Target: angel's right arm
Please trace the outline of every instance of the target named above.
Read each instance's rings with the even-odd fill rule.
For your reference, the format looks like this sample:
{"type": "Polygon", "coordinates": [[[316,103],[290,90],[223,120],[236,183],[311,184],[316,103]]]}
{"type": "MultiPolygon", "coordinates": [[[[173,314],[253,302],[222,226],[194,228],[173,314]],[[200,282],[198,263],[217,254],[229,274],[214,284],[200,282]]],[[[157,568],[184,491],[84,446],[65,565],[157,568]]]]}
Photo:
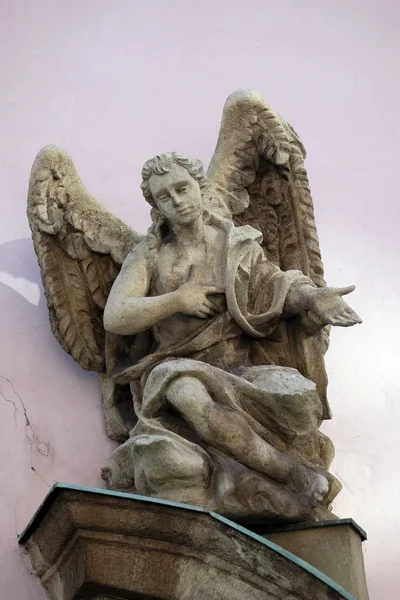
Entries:
{"type": "Polygon", "coordinates": [[[180,310],[177,291],[157,296],[148,297],[152,272],[152,264],[146,242],[142,242],[136,246],[126,259],[119,274],[112,287],[104,312],[104,328],[111,333],[122,335],[133,335],[150,328],[157,323],[171,316],[180,310]]]}

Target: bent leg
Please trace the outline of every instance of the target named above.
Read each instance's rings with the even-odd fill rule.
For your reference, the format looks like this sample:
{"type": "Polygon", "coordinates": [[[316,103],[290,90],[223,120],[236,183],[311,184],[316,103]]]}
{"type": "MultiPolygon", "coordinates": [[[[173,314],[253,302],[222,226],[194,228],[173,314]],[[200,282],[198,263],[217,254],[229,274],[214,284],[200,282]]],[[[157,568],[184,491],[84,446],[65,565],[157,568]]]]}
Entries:
{"type": "Polygon", "coordinates": [[[167,389],[167,399],[205,442],[227,453],[246,466],[283,483],[294,484],[296,491],[305,493],[314,496],[316,500],[322,500],[328,489],[327,479],[298,464],[290,457],[278,451],[255,433],[243,416],[236,412],[215,402],[212,398],[203,384],[195,377],[183,376],[174,380],[167,389]]]}

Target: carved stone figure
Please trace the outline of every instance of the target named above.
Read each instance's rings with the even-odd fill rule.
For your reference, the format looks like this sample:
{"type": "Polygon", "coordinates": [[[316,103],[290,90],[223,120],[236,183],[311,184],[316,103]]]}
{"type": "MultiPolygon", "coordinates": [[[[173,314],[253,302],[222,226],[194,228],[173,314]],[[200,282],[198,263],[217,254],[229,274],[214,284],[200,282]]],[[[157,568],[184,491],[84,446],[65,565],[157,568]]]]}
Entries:
{"type": "Polygon", "coordinates": [[[341,485],[327,470],[333,457],[333,443],[318,430],[323,418],[330,418],[323,357],[327,347],[329,325],[350,326],[361,321],[341,297],[355,288],[326,288],[305,167],[305,150],[294,130],[255,92],[241,91],[233,93],[225,104],[218,143],[206,177],[201,163],[173,152],[160,155],[146,162],[142,172],[142,192],[151,206],[152,225],[145,237],[137,234],[98,203],[85,189],[68,154],[52,145],[41,150],[33,166],[28,199],[28,215],[43,280],[53,332],[65,350],[86,369],[99,372],[107,434],[121,443],[104,466],[102,474],[110,488],[202,506],[232,517],[302,520],[323,516],[341,485]]]}

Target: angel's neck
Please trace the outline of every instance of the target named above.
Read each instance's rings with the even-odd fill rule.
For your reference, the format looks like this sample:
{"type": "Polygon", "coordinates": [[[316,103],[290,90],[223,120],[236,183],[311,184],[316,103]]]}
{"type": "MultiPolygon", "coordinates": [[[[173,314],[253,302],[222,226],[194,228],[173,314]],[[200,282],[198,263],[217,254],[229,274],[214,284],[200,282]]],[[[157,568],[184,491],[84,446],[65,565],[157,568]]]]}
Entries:
{"type": "Polygon", "coordinates": [[[188,246],[195,245],[203,241],[205,237],[205,225],[203,220],[201,217],[193,223],[183,225],[181,224],[170,224],[171,236],[176,243],[181,244],[188,246]]]}

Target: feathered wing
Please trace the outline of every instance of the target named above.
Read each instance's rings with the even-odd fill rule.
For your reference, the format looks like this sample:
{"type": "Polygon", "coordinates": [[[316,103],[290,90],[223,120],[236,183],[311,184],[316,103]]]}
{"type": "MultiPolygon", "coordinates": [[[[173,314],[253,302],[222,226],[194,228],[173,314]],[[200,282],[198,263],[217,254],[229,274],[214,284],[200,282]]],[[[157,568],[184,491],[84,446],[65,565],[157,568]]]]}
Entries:
{"type": "MultiPolygon", "coordinates": [[[[224,108],[218,141],[208,172],[209,182],[216,209],[232,217],[236,225],[249,224],[262,232],[264,249],[269,259],[284,270],[299,269],[318,286],[325,285],[322,262],[314,217],[313,205],[306,171],[304,167],[305,150],[293,128],[280,117],[258,93],[250,91],[237,91],[229,97],[224,108]]],[[[294,367],[316,383],[324,409],[324,418],[331,418],[326,395],[327,381],[323,357],[328,345],[328,327],[312,335],[300,318],[287,320],[281,327],[281,342],[269,343],[265,351],[274,361],[294,367]]]]}
{"type": "MultiPolygon", "coordinates": [[[[70,156],[64,151],[54,146],[46,146],[38,154],[31,170],[27,212],[35,249],[39,264],[53,333],[65,351],[71,355],[84,369],[103,373],[105,366],[105,336],[102,315],[112,285],[126,256],[142,237],[116,217],[96,200],[86,189],[80,179],[70,156]]],[[[102,375],[101,381],[108,386],[104,380],[106,376],[102,375]]]]}

